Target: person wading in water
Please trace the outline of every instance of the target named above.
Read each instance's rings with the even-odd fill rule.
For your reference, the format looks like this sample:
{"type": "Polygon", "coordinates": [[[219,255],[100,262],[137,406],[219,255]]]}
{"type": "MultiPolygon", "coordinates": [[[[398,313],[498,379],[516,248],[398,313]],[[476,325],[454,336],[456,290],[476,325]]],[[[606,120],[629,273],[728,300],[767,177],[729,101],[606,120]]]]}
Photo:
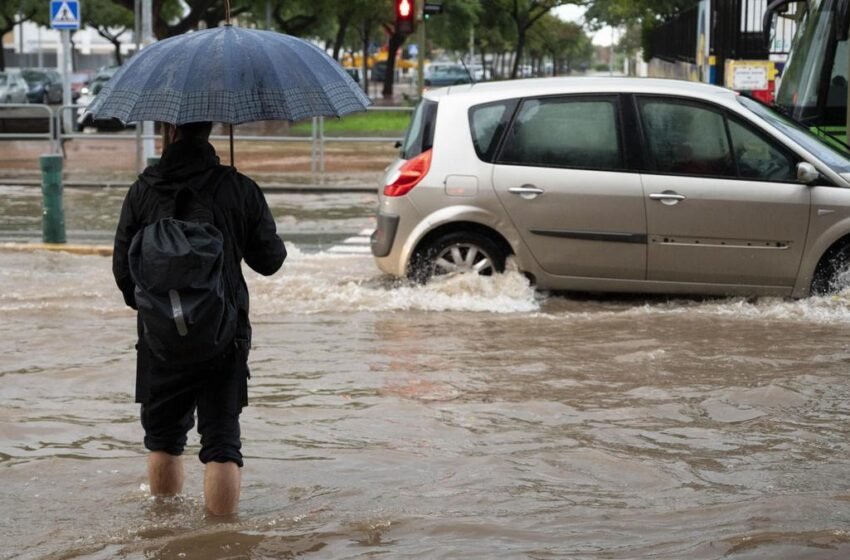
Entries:
{"type": "Polygon", "coordinates": [[[213,123],[203,122],[176,126],[165,124],[166,145],[159,164],[148,167],[128,191],[123,204],[114,245],[113,274],[127,305],[138,311],[139,340],[137,346],[136,401],[141,403],[141,423],[145,431],[144,444],[149,451],[148,472],[152,496],[172,496],[181,493],[184,477],[181,456],[197,410],[201,447],[199,458],[205,464],[204,491],[207,510],[216,516],[237,512],[243,464],[239,418],[242,408],[247,405],[248,353],[250,348],[249,295],[241,269],[242,261],[261,275],[272,275],[281,268],[287,253],[263,194],[256,183],[233,168],[221,165],[209,138],[213,123]]]}

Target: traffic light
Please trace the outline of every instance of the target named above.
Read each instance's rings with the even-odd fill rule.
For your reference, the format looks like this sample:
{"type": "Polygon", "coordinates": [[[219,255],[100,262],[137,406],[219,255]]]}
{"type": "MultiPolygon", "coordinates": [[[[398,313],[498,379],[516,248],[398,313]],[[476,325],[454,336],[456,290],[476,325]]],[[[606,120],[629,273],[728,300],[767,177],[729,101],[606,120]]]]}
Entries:
{"type": "Polygon", "coordinates": [[[396,31],[400,33],[412,33],[414,29],[415,12],[414,5],[414,0],[395,0],[396,31]]]}
{"type": "Polygon", "coordinates": [[[439,14],[443,12],[443,7],[442,3],[430,2],[426,1],[423,6],[423,18],[426,20],[430,19],[430,16],[439,14]]]}

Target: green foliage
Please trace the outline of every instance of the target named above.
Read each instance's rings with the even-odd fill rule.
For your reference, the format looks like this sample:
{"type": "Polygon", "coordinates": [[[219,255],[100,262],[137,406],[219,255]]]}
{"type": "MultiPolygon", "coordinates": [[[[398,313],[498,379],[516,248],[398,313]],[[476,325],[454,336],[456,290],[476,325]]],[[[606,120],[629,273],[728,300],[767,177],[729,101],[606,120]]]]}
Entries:
{"type": "Polygon", "coordinates": [[[594,54],[591,39],[578,24],[561,20],[551,14],[547,14],[529,30],[528,51],[533,57],[540,57],[549,55],[557,62],[563,62],[568,70],[581,63],[589,62],[594,54]]]}
{"type": "Polygon", "coordinates": [[[464,51],[468,50],[470,30],[474,28],[480,28],[479,24],[482,13],[481,3],[477,0],[443,0],[443,13],[432,17],[427,22],[427,37],[430,44],[454,51],[464,51]]]}
{"type": "MultiPolygon", "coordinates": [[[[403,133],[409,124],[412,113],[404,112],[397,112],[372,111],[352,114],[338,119],[326,118],[324,122],[324,131],[326,135],[349,135],[380,136],[384,135],[393,136],[403,133]]],[[[294,135],[311,135],[311,121],[308,120],[294,125],[290,130],[294,135]]]]}
{"type": "Polygon", "coordinates": [[[0,71],[5,70],[5,60],[4,51],[2,47],[2,40],[5,35],[14,29],[14,27],[22,22],[31,21],[44,25],[48,24],[49,12],[49,3],[43,0],[0,0],[0,71]]]}
{"type": "Polygon", "coordinates": [[[667,18],[685,9],[695,6],[700,0],[593,0],[584,16],[590,25],[598,28],[607,25],[617,26],[638,23],[667,18]]]}
{"type": "Polygon", "coordinates": [[[43,25],[48,24],[49,12],[49,3],[45,0],[0,0],[0,37],[12,30],[21,21],[34,21],[43,25]]]}
{"type": "Polygon", "coordinates": [[[111,0],[84,0],[81,12],[82,20],[83,24],[96,28],[132,28],[134,24],[134,16],[133,12],[122,6],[120,6],[111,0]]]}

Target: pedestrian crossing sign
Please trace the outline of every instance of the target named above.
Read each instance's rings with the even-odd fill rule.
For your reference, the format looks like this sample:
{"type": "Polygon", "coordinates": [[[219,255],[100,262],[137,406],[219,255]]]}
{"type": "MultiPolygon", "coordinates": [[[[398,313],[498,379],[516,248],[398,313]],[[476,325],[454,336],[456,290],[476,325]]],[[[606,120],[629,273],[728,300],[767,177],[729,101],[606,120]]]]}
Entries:
{"type": "Polygon", "coordinates": [[[51,24],[51,28],[59,30],[78,30],[80,27],[80,12],[78,0],[51,0],[50,6],[51,24]]]}

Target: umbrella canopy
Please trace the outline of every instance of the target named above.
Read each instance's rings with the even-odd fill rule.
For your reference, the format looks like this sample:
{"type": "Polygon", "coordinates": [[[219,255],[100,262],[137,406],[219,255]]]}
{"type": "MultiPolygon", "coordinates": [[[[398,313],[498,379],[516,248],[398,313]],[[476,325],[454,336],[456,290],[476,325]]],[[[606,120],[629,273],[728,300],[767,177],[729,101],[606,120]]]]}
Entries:
{"type": "Polygon", "coordinates": [[[178,125],[191,122],[209,121],[233,124],[264,120],[298,120],[315,116],[340,116],[365,109],[371,102],[339,64],[319,48],[301,39],[275,32],[226,26],[189,33],[160,41],[145,48],[127,62],[102,89],[88,109],[95,119],[116,118],[124,122],[161,121],[178,125]]]}

